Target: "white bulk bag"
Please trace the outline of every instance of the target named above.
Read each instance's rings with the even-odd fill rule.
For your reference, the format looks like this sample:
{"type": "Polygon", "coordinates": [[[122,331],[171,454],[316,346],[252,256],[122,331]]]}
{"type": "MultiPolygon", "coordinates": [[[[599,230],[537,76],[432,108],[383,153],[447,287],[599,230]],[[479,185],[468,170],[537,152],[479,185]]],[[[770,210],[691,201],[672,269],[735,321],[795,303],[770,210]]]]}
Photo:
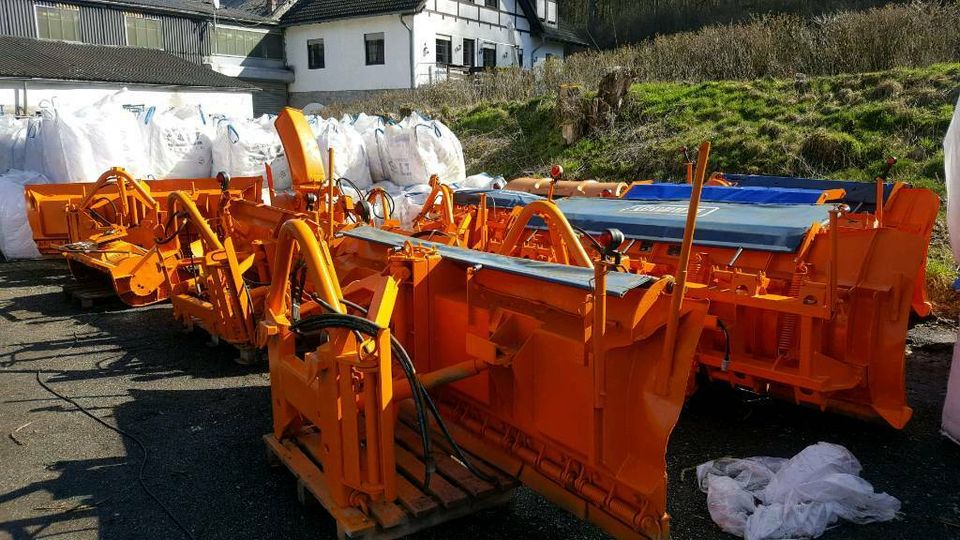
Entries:
{"type": "Polygon", "coordinates": [[[222,171],[234,176],[263,176],[265,172],[265,164],[270,163],[282,153],[282,144],[273,124],[273,117],[265,115],[253,120],[235,119],[222,119],[217,123],[212,152],[213,163],[212,174],[215,175],[222,171]]]}
{"type": "Polygon", "coordinates": [[[956,260],[960,261],[960,101],[955,109],[953,118],[949,127],[943,143],[945,170],[945,181],[947,197],[947,205],[946,216],[952,249],[956,260]]]}
{"type": "Polygon", "coordinates": [[[39,258],[40,254],[34,241],[26,213],[26,202],[24,196],[24,185],[29,184],[48,183],[47,179],[40,173],[11,169],[4,174],[0,174],[0,252],[8,259],[18,259],[39,258]]]}
{"type": "Polygon", "coordinates": [[[157,178],[201,178],[210,177],[212,172],[212,143],[211,132],[201,109],[195,106],[183,106],[160,112],[152,107],[144,114],[141,123],[147,150],[147,158],[146,175],[157,178]]]}
{"type": "Polygon", "coordinates": [[[368,189],[372,183],[364,141],[358,132],[351,125],[332,119],[319,119],[314,128],[323,159],[324,170],[329,171],[329,149],[334,149],[334,166],[333,175],[335,179],[345,178],[350,180],[360,189],[368,189]]]}
{"type": "Polygon", "coordinates": [[[369,170],[373,182],[381,182],[387,179],[386,167],[384,153],[385,135],[384,130],[386,123],[381,116],[372,116],[361,113],[351,124],[361,136],[365,145],[369,170]]]}
{"type": "Polygon", "coordinates": [[[414,113],[399,124],[386,126],[384,130],[386,166],[386,176],[397,185],[407,186],[428,183],[431,175],[437,175],[443,183],[449,184],[461,182],[465,179],[465,165],[461,144],[454,134],[440,122],[426,120],[414,113]]]}
{"type": "Polygon", "coordinates": [[[45,154],[43,134],[43,118],[38,116],[28,119],[23,150],[21,158],[10,167],[32,172],[45,173],[45,154]]]}
{"type": "Polygon", "coordinates": [[[953,357],[947,383],[947,390],[943,407],[941,429],[943,434],[948,438],[956,443],[960,444],[960,338],[954,346],[953,357]]]}
{"type": "Polygon", "coordinates": [[[26,135],[28,123],[28,119],[19,119],[12,116],[0,116],[0,173],[12,168],[17,169],[23,169],[23,154],[26,142],[26,135]]]}
{"type": "Polygon", "coordinates": [[[468,177],[462,182],[456,184],[456,189],[503,189],[506,184],[504,176],[493,176],[488,173],[479,173],[468,177]]]}
{"type": "Polygon", "coordinates": [[[112,167],[123,167],[135,177],[142,177],[146,153],[142,133],[135,115],[123,107],[126,91],[121,91],[104,98],[89,106],[72,111],[60,106],[55,106],[44,119],[43,132],[45,172],[56,182],[94,181],[105,171],[112,167]]]}
{"type": "Polygon", "coordinates": [[[285,155],[281,154],[270,163],[273,185],[274,190],[278,192],[290,190],[292,187],[292,175],[289,167],[289,163],[285,155]]]}

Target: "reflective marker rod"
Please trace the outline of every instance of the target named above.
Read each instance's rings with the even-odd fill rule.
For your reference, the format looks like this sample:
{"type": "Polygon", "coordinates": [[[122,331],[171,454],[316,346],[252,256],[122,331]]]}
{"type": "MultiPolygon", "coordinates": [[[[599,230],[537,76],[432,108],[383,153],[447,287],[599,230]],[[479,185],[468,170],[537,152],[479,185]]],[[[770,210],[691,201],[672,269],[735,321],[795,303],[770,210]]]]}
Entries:
{"type": "Polygon", "coordinates": [[[661,392],[665,393],[668,387],[668,382],[673,370],[674,356],[679,320],[687,277],[687,270],[691,253],[698,211],[712,144],[704,141],[700,146],[697,158],[696,172],[693,181],[681,249],[667,322],[662,364],[669,367],[659,382],[661,392]]]}
{"type": "Polygon", "coordinates": [[[327,240],[329,241],[333,239],[335,231],[334,230],[334,186],[334,148],[328,148],[328,164],[329,166],[327,170],[328,188],[328,198],[327,205],[328,213],[327,217],[328,225],[328,233],[327,240]]]}

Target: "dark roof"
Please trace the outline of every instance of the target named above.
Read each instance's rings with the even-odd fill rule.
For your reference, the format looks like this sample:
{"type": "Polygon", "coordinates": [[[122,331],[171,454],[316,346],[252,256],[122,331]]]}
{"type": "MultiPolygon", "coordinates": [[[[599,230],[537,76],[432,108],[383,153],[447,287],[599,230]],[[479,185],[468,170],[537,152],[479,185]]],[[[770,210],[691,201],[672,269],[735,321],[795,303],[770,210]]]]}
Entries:
{"type": "Polygon", "coordinates": [[[532,34],[540,34],[543,30],[543,25],[538,16],[535,7],[532,2],[532,0],[518,0],[521,9],[528,20],[532,34]]]}
{"type": "Polygon", "coordinates": [[[314,22],[355,17],[361,17],[394,13],[412,13],[420,11],[424,7],[427,0],[300,0],[279,19],[283,25],[314,22]]]}
{"type": "Polygon", "coordinates": [[[177,57],[164,51],[141,48],[91,45],[6,36],[0,36],[0,78],[20,78],[33,79],[98,81],[135,84],[221,88],[251,90],[255,87],[202,66],[177,57]]]}
{"type": "MultiPolygon", "coordinates": [[[[193,15],[205,18],[212,18],[214,13],[213,0],[88,0],[99,4],[114,6],[120,8],[135,8],[184,15],[193,15]]],[[[238,20],[273,25],[277,23],[270,18],[270,12],[267,0],[220,0],[221,9],[216,10],[216,17],[231,20],[238,20]]]]}
{"type": "Polygon", "coordinates": [[[562,26],[554,28],[544,25],[542,34],[545,39],[582,46],[592,46],[585,31],[562,26]]]}

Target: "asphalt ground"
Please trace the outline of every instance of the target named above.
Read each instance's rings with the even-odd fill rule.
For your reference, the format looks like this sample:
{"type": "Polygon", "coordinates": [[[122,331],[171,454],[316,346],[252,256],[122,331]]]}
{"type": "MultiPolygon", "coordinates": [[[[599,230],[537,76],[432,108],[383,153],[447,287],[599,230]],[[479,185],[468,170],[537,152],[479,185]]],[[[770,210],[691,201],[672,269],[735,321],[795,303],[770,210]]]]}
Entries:
{"type": "MultiPolygon", "coordinates": [[[[0,538],[106,538],[175,539],[184,537],[173,522],[137,483],[143,456],[137,444],[110,431],[43,389],[36,380],[37,372],[51,388],[76,400],[98,417],[140,439],[150,454],[143,473],[147,485],[197,538],[228,539],[265,538],[335,538],[335,523],[318,507],[300,506],[291,474],[268,466],[261,437],[270,430],[269,386],[265,367],[239,367],[229,346],[210,346],[202,333],[185,334],[171,316],[168,305],[128,310],[115,303],[84,311],[65,301],[60,289],[70,278],[61,260],[0,263],[0,538]]],[[[938,428],[955,331],[948,325],[926,323],[914,328],[908,367],[909,399],[916,415],[904,431],[721,388],[707,387],[689,402],[674,433],[667,457],[674,539],[732,538],[713,525],[706,508],[705,495],[697,489],[692,467],[720,456],[792,456],[811,443],[827,441],[845,445],[862,461],[864,478],[903,501],[902,516],[893,522],[867,525],[842,525],[828,531],[824,538],[960,538],[960,448],[940,437],[938,428]]],[[[417,538],[604,538],[600,531],[575,519],[529,490],[521,489],[512,503],[431,529],[417,538]]]]}

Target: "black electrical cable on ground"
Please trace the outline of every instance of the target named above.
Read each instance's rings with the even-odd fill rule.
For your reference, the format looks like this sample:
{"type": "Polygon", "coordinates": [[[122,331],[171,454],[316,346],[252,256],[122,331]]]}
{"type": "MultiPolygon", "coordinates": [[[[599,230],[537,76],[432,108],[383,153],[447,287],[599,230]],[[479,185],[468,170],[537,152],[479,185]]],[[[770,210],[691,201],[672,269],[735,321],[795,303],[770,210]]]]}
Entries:
{"type": "Polygon", "coordinates": [[[193,534],[162,501],[159,497],[150,490],[144,479],[144,472],[149,456],[146,446],[136,437],[130,433],[118,427],[112,425],[94,415],[74,400],[59,393],[42,381],[39,369],[36,374],[36,382],[48,392],[60,399],[69,403],[74,406],[81,412],[105,427],[133,441],[139,448],[143,455],[140,465],[137,479],[141,487],[148,496],[153,499],[184,534],[188,538],[192,540],[196,538],[193,534]]]}

